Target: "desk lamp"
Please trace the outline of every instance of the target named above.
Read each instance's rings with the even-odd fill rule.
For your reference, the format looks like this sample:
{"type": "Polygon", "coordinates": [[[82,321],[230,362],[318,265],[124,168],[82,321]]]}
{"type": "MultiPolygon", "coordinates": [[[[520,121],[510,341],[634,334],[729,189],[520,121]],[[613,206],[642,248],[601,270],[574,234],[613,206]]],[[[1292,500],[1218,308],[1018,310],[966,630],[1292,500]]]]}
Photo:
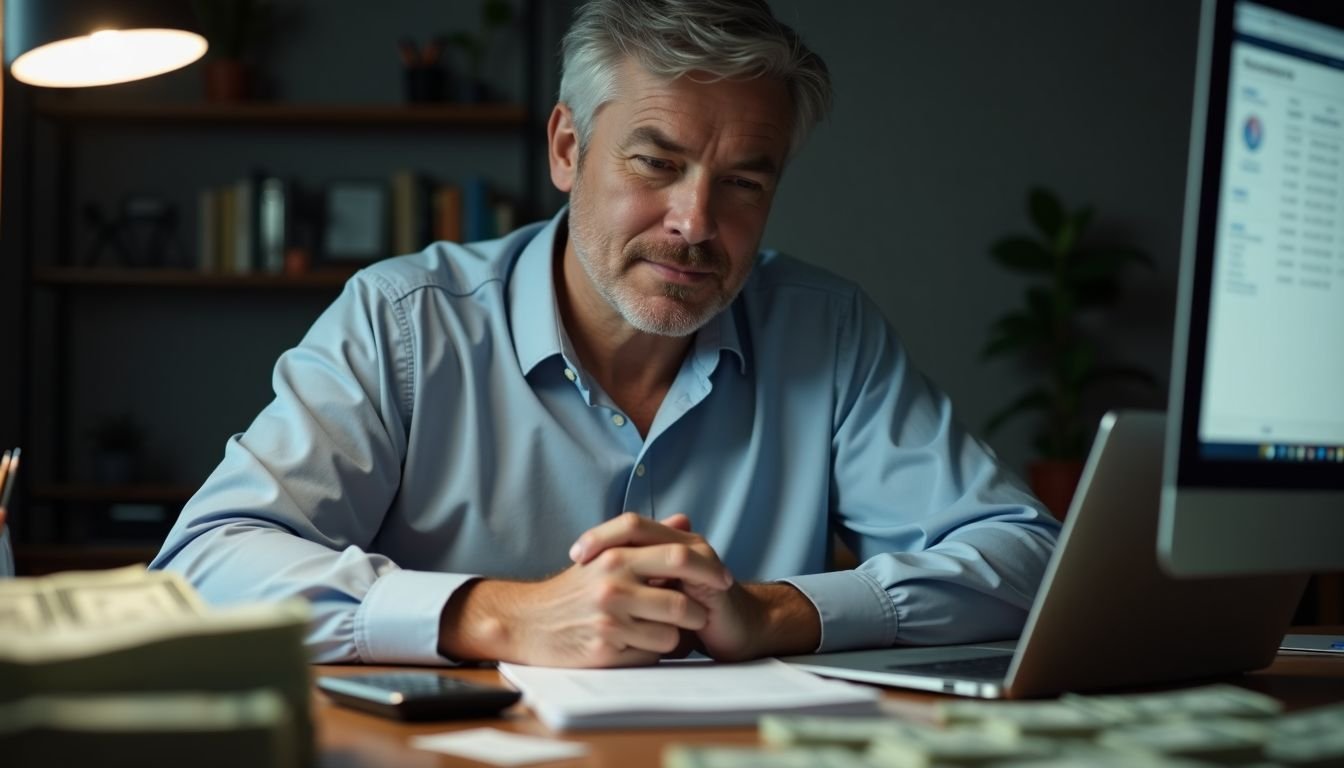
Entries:
{"type": "Polygon", "coordinates": [[[118,0],[5,0],[4,28],[5,60],[17,80],[35,86],[66,88],[107,85],[142,79],[175,70],[200,58],[208,48],[205,40],[197,31],[190,4],[182,0],[118,0]]]}

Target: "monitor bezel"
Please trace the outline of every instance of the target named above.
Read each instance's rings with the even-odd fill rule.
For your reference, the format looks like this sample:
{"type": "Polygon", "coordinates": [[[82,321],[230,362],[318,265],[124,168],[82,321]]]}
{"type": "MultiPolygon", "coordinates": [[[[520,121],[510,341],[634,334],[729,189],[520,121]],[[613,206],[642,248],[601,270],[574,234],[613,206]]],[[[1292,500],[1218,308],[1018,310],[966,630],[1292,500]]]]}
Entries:
{"type": "MultiPolygon", "coordinates": [[[[1192,166],[1191,173],[1199,173],[1198,190],[1192,189],[1187,205],[1197,208],[1186,215],[1195,215],[1192,274],[1183,276],[1180,290],[1177,335],[1169,414],[1179,414],[1176,477],[1178,486],[1210,488],[1316,489],[1323,490],[1344,489],[1344,463],[1258,459],[1208,458],[1200,454],[1198,423],[1202,405],[1215,240],[1217,228],[1219,189],[1222,174],[1235,12],[1239,0],[1215,0],[1210,51],[1201,50],[1201,82],[1196,85],[1204,103],[1196,102],[1195,124],[1192,151],[1202,146],[1199,169],[1192,166]]],[[[1253,4],[1339,27],[1343,14],[1339,8],[1310,7],[1295,0],[1249,0],[1253,4]]]]}

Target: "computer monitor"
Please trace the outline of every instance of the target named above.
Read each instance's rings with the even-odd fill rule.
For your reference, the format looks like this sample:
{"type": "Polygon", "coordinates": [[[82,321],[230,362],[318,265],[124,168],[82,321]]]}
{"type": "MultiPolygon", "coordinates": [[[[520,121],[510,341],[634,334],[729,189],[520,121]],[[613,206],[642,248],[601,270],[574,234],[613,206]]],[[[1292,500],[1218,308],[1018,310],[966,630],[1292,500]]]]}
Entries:
{"type": "Polygon", "coordinates": [[[1171,574],[1192,576],[1344,570],[1344,3],[1273,0],[1205,0],[1202,7],[1158,548],[1159,558],[1171,574]]]}

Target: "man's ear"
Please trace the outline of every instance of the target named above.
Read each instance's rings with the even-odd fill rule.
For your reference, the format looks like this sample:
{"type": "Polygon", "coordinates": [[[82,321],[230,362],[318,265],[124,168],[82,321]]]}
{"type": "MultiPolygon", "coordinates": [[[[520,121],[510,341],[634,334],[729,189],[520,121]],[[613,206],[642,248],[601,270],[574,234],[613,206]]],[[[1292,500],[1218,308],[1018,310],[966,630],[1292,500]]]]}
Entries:
{"type": "Polygon", "coordinates": [[[573,188],[578,165],[579,142],[571,110],[564,102],[557,102],[548,121],[548,157],[552,182],[559,191],[569,193],[573,188]]]}

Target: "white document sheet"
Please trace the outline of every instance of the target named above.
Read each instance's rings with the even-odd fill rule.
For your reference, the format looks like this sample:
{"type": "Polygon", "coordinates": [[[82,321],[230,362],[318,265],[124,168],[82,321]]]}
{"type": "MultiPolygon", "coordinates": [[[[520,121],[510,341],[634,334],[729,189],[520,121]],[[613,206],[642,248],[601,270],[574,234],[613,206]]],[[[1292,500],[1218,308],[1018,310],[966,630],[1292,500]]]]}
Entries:
{"type": "Polygon", "coordinates": [[[698,663],[666,663],[649,667],[610,669],[571,669],[499,664],[500,674],[523,693],[524,701],[547,726],[555,730],[656,726],[732,726],[755,723],[762,713],[820,714],[875,714],[880,693],[877,689],[817,677],[770,658],[738,664],[698,663]]]}

